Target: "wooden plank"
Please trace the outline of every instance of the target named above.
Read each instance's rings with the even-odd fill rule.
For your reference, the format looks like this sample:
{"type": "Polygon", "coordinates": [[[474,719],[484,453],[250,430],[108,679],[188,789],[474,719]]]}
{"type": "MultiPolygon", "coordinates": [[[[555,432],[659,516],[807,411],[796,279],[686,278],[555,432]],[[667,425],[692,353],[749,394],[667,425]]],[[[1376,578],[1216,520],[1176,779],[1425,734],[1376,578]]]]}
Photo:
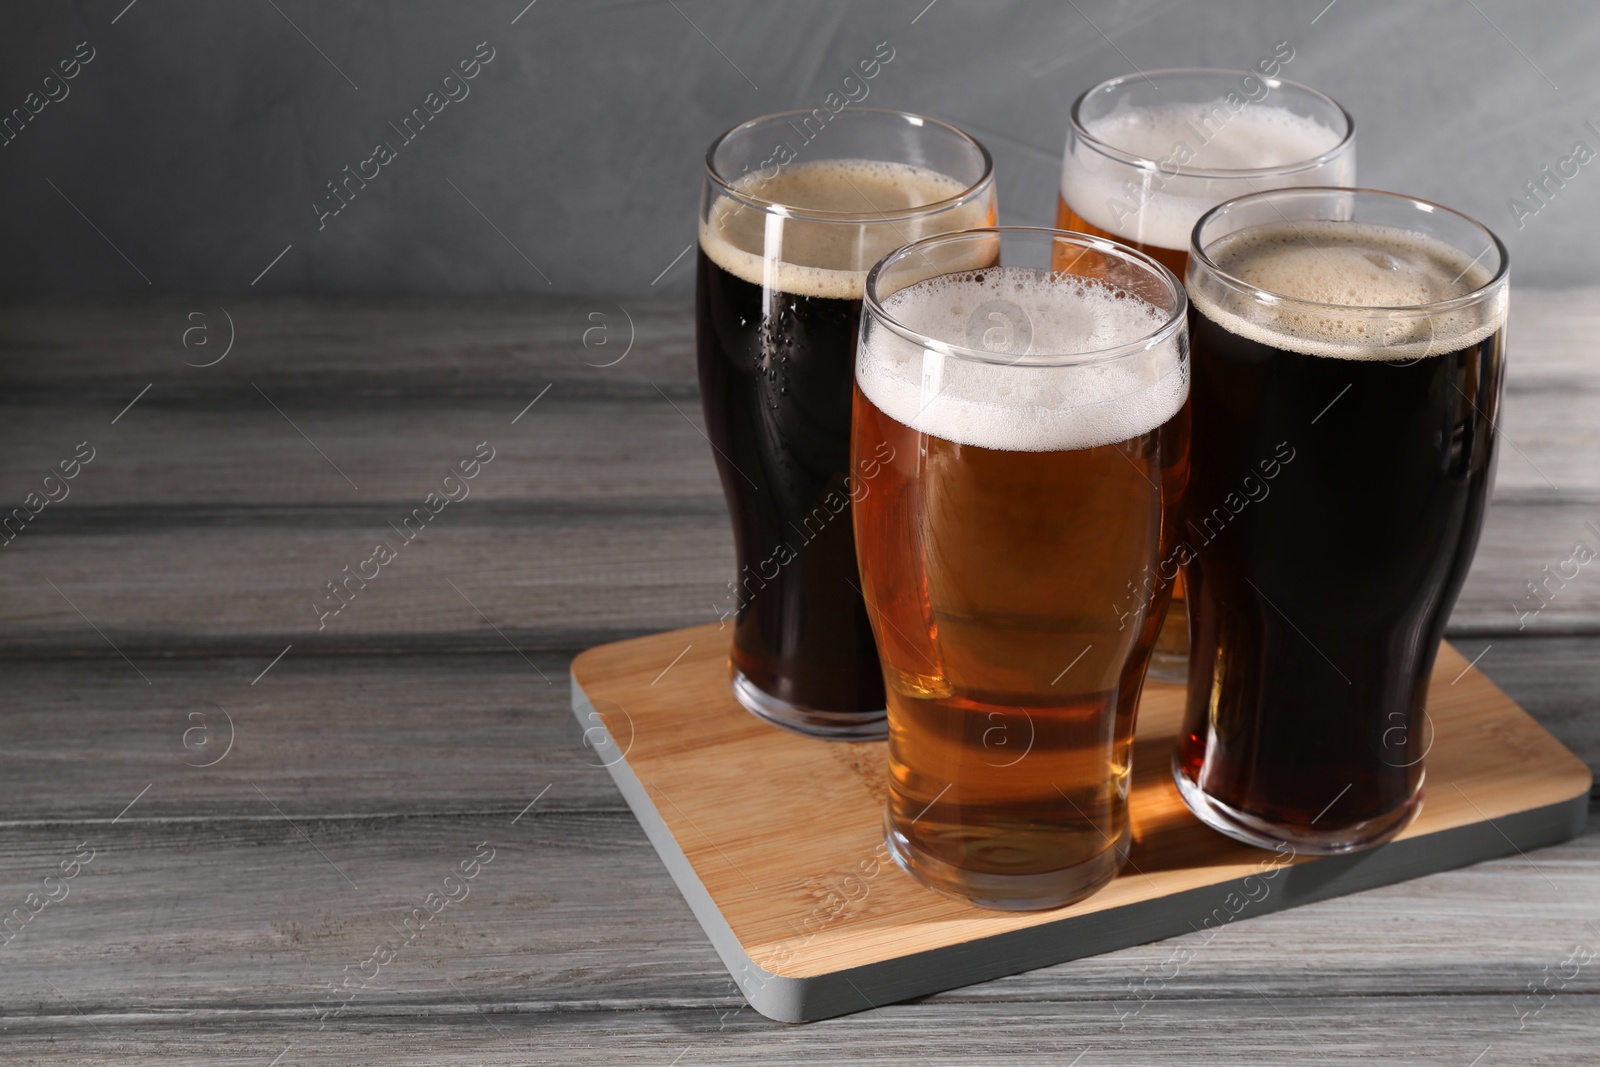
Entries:
{"type": "MultiPolygon", "coordinates": [[[[0,590],[9,610],[0,622],[0,650],[105,649],[107,639],[126,651],[184,647],[272,654],[289,642],[325,647],[498,648],[508,639],[520,647],[576,649],[610,639],[714,620],[731,605],[726,583],[732,572],[731,537],[721,507],[709,500],[695,511],[664,502],[660,511],[587,502],[527,507],[469,499],[447,506],[422,536],[405,546],[393,528],[408,512],[383,508],[222,510],[212,513],[86,512],[71,519],[47,509],[3,550],[0,590]],[[379,540],[396,547],[398,556],[322,627],[314,600],[337,604],[324,585],[370,557],[379,540]]],[[[1585,569],[1535,614],[1525,584],[1562,563],[1580,539],[1600,549],[1600,539],[1585,526],[1600,509],[1583,503],[1491,507],[1475,566],[1451,622],[1454,634],[1600,633],[1600,579],[1585,569]]],[[[479,481],[499,474],[491,466],[479,481]]]]}
{"type": "Polygon", "coordinates": [[[1071,907],[1031,912],[991,912],[943,897],[901,876],[881,847],[886,776],[882,743],[823,745],[767,726],[741,708],[728,690],[726,659],[711,625],[589,649],[573,663],[575,707],[582,722],[602,717],[611,738],[598,750],[693,910],[753,1007],[784,1022],[825,1018],[1054,962],[1170,936],[1214,915],[1224,923],[1253,904],[1258,913],[1550,844],[1579,832],[1593,782],[1590,771],[1447,645],[1439,653],[1429,698],[1428,796],[1418,819],[1385,848],[1346,857],[1279,856],[1223,839],[1192,817],[1179,798],[1165,760],[1181,728],[1183,689],[1148,683],[1142,697],[1130,802],[1134,844],[1126,869],[1104,889],[1071,907]],[[1227,898],[1239,907],[1214,911],[1227,898]]]}
{"type": "Polygon", "coordinates": [[[1575,547],[1580,543],[1600,551],[1600,504],[1585,502],[1541,505],[1490,505],[1472,569],[1450,621],[1450,634],[1598,633],[1600,626],[1600,574],[1573,561],[1575,547]],[[1530,592],[1529,582],[1540,584],[1545,591],[1538,597],[1530,592]]]}
{"type": "Polygon", "coordinates": [[[148,685],[118,657],[7,662],[6,744],[0,747],[0,825],[105,824],[138,794],[133,816],[182,820],[262,817],[271,813],[257,787],[290,816],[310,818],[492,813],[514,816],[548,786],[547,804],[593,812],[623,813],[625,809],[570,714],[566,656],[494,653],[465,656],[317,656],[293,649],[280,659],[152,658],[140,662],[148,685]]]}
{"type": "Polygon", "coordinates": [[[0,459],[0,514],[20,505],[28,492],[42,492],[42,481],[85,440],[95,456],[66,487],[68,496],[44,509],[50,520],[81,509],[211,509],[232,504],[262,507],[358,506],[405,514],[433,491],[486,440],[495,457],[467,487],[469,501],[679,503],[693,511],[721,505],[721,493],[707,442],[687,416],[699,422],[699,402],[692,396],[670,402],[662,396],[613,401],[575,399],[554,389],[512,424],[532,395],[510,395],[470,407],[457,403],[371,403],[364,407],[336,409],[299,404],[283,393],[272,397],[284,415],[248,387],[224,406],[211,397],[180,406],[159,408],[148,395],[113,427],[107,413],[78,404],[44,403],[5,413],[8,445],[0,459]]]}
{"type": "MultiPolygon", "coordinates": [[[[370,389],[461,385],[476,389],[489,382],[540,383],[556,375],[600,381],[694,380],[691,300],[681,297],[598,295],[591,297],[498,297],[284,298],[227,300],[236,340],[232,354],[211,368],[186,366],[216,359],[227,336],[227,320],[213,300],[164,298],[129,301],[17,301],[0,303],[0,351],[19,356],[0,365],[0,383],[10,390],[46,387],[76,389],[150,382],[189,385],[218,381],[356,385],[370,389]],[[608,347],[626,339],[629,318],[636,344],[627,357],[615,363],[619,349],[582,343],[595,311],[606,316],[608,347]],[[198,325],[206,332],[191,334],[186,349],[183,333],[198,325]]],[[[1600,372],[1590,354],[1600,327],[1600,289],[1547,290],[1514,287],[1509,342],[1511,383],[1600,381],[1600,372]]]]}
{"type": "Polygon", "coordinates": [[[331,528],[316,514],[302,514],[275,528],[158,529],[128,534],[53,535],[29,529],[9,545],[0,596],[9,598],[0,641],[13,648],[35,651],[116,645],[138,660],[141,650],[202,648],[274,654],[290,641],[316,648],[385,647],[506,648],[567,647],[609,633],[665,629],[685,618],[712,619],[732,566],[724,516],[621,513],[605,509],[542,516],[540,521],[466,525],[473,501],[447,507],[419,538],[407,545],[383,519],[369,513],[353,525],[331,528]],[[364,589],[352,583],[340,614],[323,621],[314,603],[339,604],[325,584],[367,561],[380,540],[399,553],[364,589]]]}
{"type": "MultiPolygon", "coordinates": [[[[665,884],[648,909],[609,917],[594,910],[595,897],[626,897],[655,861],[629,819],[559,811],[554,791],[526,813],[421,818],[408,815],[314,819],[278,813],[284,798],[257,795],[256,815],[238,818],[141,819],[138,806],[117,823],[0,829],[0,896],[15,908],[70,856],[93,854],[67,885],[65,897],[39,911],[5,946],[0,995],[8,1016],[51,1012],[51,983],[68,994],[74,1008],[91,1014],[173,1010],[277,1009],[301,1030],[316,1031],[322,1014],[339,1007],[329,983],[356,997],[346,1015],[453,998],[441,975],[449,975],[474,993],[546,1001],[545,1010],[597,998],[670,1004],[688,985],[708,999],[717,992],[708,972],[686,984],[680,971],[699,930],[669,918],[683,909],[665,884]],[[366,983],[343,984],[383,943],[396,957],[365,968],[366,983]],[[443,906],[429,894],[457,898],[443,906]]],[[[234,779],[240,796],[254,793],[249,779],[234,779]]]]}
{"type": "Polygon", "coordinates": [[[1505,500],[1575,497],[1593,501],[1600,492],[1600,425],[1591,415],[1600,399],[1600,367],[1591,355],[1600,318],[1594,292],[1586,289],[1567,291],[1514,289],[1508,332],[1508,364],[1504,410],[1499,425],[1502,444],[1496,483],[1496,497],[1505,500]]]}
{"type": "MultiPolygon", "coordinates": [[[[618,398],[587,397],[565,385],[545,393],[511,390],[472,402],[451,398],[364,398],[330,406],[326,393],[274,389],[266,396],[239,385],[175,399],[151,392],[113,426],[109,420],[139,389],[128,390],[108,415],[103,403],[46,399],[7,412],[9,446],[0,458],[0,504],[15,508],[81,442],[90,442],[96,457],[53,511],[98,507],[248,504],[276,506],[414,504],[481,441],[491,441],[498,457],[472,491],[480,499],[525,501],[671,499],[696,507],[722,498],[695,393],[687,389],[618,398]],[[536,395],[538,405],[520,414],[536,395]]],[[[1495,499],[1506,503],[1584,500],[1600,514],[1600,424],[1590,417],[1600,394],[1561,388],[1508,398],[1495,499]]]]}
{"type": "MultiPolygon", "coordinates": [[[[262,799],[257,818],[148,819],[135,808],[116,825],[0,827],[0,897],[15,907],[85,841],[95,850],[59,902],[45,907],[1,952],[0,995],[7,1032],[33,1018],[62,1028],[80,1011],[98,1025],[157,1017],[230,1020],[246,1027],[271,1022],[314,1037],[330,982],[339,984],[389,938],[405,939],[322,1035],[354,1020],[459,1011],[460,1000],[445,978],[479,1006],[529,1013],[551,1026],[572,1014],[627,1028],[617,1013],[684,1010],[683,1024],[715,1030],[721,1012],[753,1023],[726,973],[631,815],[564,811],[554,791],[514,825],[508,815],[285,820],[262,799]],[[413,939],[403,923],[485,839],[496,851],[458,904],[449,905],[413,939]]],[[[1600,833],[1562,845],[1246,921],[939,994],[926,1009],[892,1008],[873,1025],[919,1017],[935,1028],[964,1013],[942,1006],[1043,1002],[1079,1012],[1109,1035],[1137,1007],[1130,1034],[1184,1000],[1247,1000],[1258,989],[1286,999],[1337,997],[1358,1013],[1361,997],[1492,996],[1497,1006],[1480,1020],[1500,1034],[1517,1029],[1518,997],[1580,944],[1600,949],[1592,903],[1600,892],[1600,833]],[[1177,974],[1169,961],[1185,948],[1177,974]]],[[[1568,989],[1573,995],[1600,992],[1590,965],[1568,989]]],[[[1563,991],[1539,1021],[1564,1011],[1563,991]]]]}
{"type": "Polygon", "coordinates": [[[1503,416],[1499,424],[1500,444],[1494,499],[1505,502],[1580,498],[1591,503],[1600,503],[1600,423],[1593,415],[1600,406],[1600,389],[1592,382],[1573,379],[1554,379],[1535,388],[1510,388],[1504,401],[1503,416]]]}
{"type": "Polygon", "coordinates": [[[695,377],[690,303],[686,298],[632,296],[595,298],[504,297],[296,299],[230,299],[220,306],[211,298],[78,302],[27,301],[0,305],[0,403],[15,404],[48,391],[114,399],[153,382],[155,395],[213,388],[222,383],[324,390],[330,404],[344,397],[495,395],[496,390],[538,388],[551,381],[583,383],[592,393],[642,395],[656,382],[692,382],[695,377]],[[219,359],[229,332],[224,309],[233,320],[234,349],[211,367],[190,366],[219,359]],[[589,314],[606,315],[607,344],[583,333],[598,324],[589,314]],[[206,332],[190,334],[186,349],[184,332],[200,325],[206,332]],[[630,319],[634,344],[626,349],[630,319]]]}
{"type": "Polygon", "coordinates": [[[174,1062],[266,1066],[280,1054],[278,1067],[361,1062],[432,1066],[445,1060],[495,1067],[518,1065],[614,1064],[623,1067],[757,1063],[855,1067],[864,1062],[964,1065],[979,1063],[1145,1067],[1164,1062],[1233,1067],[1242,1062],[1409,1063],[1450,1067],[1503,1063],[1574,1063],[1589,1046],[1600,1001],[1592,991],[1563,992],[1525,1033],[1505,1025],[1507,995],[1284,998],[1271,991],[1276,972],[1256,972],[1256,990],[1230,1001],[1174,1000],[1148,1010],[1138,1025],[1120,1033],[1101,1007],[1079,1003],[916,1004],[802,1027],[775,1025],[735,1006],[543,1013],[518,1003],[445,1002],[356,1019],[340,1027],[308,1031],[263,1012],[231,1012],[220,1018],[96,1017],[93,1032],[73,1013],[9,1023],[7,1047],[26,1064],[168,1065],[174,1062]]]}
{"type": "Polygon", "coordinates": [[[1561,290],[1520,287],[1513,284],[1511,312],[1508,322],[1508,343],[1513,377],[1520,380],[1554,379],[1595,381],[1600,372],[1592,356],[1594,340],[1600,327],[1600,302],[1595,298],[1600,291],[1588,286],[1561,290]]]}

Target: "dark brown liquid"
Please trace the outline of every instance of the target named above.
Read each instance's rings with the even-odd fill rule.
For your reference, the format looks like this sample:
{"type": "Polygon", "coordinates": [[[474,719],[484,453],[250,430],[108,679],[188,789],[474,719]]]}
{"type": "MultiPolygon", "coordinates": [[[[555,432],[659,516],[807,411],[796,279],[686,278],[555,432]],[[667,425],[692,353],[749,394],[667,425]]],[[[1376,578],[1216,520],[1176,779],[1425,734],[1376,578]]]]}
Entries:
{"type": "Polygon", "coordinates": [[[850,430],[853,372],[861,301],[795,295],[743,281],[711,260],[699,250],[696,316],[699,379],[706,422],[733,524],[737,571],[735,597],[738,607],[732,655],[735,666],[761,691],[802,708],[833,712],[880,711],[885,707],[883,683],[868,617],[860,594],[851,516],[850,430]]]}
{"type": "Polygon", "coordinates": [[[1192,308],[1192,464],[1183,535],[1197,555],[1185,568],[1193,641],[1186,719],[1178,754],[1179,770],[1214,799],[1248,815],[1309,834],[1336,830],[1386,816],[1407,804],[1419,786],[1430,733],[1423,709],[1437,646],[1472,559],[1486,503],[1495,441],[1494,422],[1503,367],[1501,331],[1455,352],[1396,362],[1314,356],[1272,347],[1229,331],[1192,308]]]}

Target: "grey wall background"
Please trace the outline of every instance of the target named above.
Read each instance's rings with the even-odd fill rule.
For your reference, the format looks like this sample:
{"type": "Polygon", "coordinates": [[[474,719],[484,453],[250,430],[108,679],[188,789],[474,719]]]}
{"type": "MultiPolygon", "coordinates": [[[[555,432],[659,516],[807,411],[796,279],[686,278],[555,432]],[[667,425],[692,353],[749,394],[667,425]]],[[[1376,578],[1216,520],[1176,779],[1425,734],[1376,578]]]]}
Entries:
{"type": "Polygon", "coordinates": [[[1588,165],[1519,230],[1506,201],[1581,139],[1600,152],[1600,74],[1600,6],[1592,0],[1409,0],[1405,4],[1347,0],[1078,0],[1074,3],[889,0],[879,3],[675,0],[334,3],[308,0],[9,0],[0,16],[0,115],[18,107],[83,40],[96,56],[0,153],[4,248],[0,284],[12,296],[250,291],[265,294],[688,292],[691,256],[672,262],[693,239],[703,148],[717,132],[750,116],[815,105],[881,40],[895,48],[866,103],[922,111],[959,124],[987,143],[997,160],[1003,222],[1050,223],[1070,100],[1097,80],[1139,68],[1186,65],[1248,67],[1286,39],[1297,53],[1283,73],[1334,95],[1357,117],[1362,184],[1423,195],[1479,216],[1507,239],[1519,284],[1600,284],[1600,160],[1588,165]],[[482,41],[495,51],[463,100],[450,104],[321,231],[312,204],[392,131],[482,41]]]}

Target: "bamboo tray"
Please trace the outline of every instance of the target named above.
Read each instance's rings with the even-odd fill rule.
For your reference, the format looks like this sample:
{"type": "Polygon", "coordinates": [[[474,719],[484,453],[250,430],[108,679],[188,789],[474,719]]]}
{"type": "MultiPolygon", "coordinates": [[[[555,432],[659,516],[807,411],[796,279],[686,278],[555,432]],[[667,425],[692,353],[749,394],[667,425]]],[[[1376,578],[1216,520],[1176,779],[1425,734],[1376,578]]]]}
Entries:
{"type": "Polygon", "coordinates": [[[1589,769],[1448,645],[1441,646],[1427,708],[1433,731],[1422,814],[1398,839],[1374,850],[1334,858],[1295,857],[1240,845],[1206,828],[1185,809],[1170,778],[1169,759],[1183,709],[1180,686],[1147,683],[1139,712],[1131,802],[1134,843],[1125,872],[1088,900],[1050,912],[1005,913],[973,908],[925,889],[893,865],[883,846],[886,764],[883,742],[843,743],[806,739],[761,722],[735,702],[729,687],[726,631],[713,624],[604,645],[584,652],[572,664],[573,705],[594,761],[606,766],[741,990],[756,1010],[779,1021],[811,1021],[1155,940],[1559,842],[1579,834],[1585,824],[1591,780],[1589,769]]]}

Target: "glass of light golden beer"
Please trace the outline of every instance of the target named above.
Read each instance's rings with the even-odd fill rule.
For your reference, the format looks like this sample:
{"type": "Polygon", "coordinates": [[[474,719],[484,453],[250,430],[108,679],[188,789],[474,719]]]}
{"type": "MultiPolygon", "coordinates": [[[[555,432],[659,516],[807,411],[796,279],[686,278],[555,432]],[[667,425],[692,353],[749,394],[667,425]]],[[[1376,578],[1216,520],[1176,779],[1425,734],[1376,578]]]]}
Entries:
{"type": "Polygon", "coordinates": [[[1189,586],[1194,658],[1174,772],[1183,799],[1203,822],[1242,841],[1324,855],[1369,847],[1398,835],[1420,810],[1431,729],[1425,709],[1436,652],[1474,554],[1492,482],[1504,361],[1509,265],[1505,246],[1480,223],[1436,204],[1372,190],[1297,188],[1255,193],[1218,206],[1197,223],[1187,276],[1193,342],[1192,463],[1179,554],[1189,586]]]}
{"type": "Polygon", "coordinates": [[[1164,557],[1175,535],[1174,510],[1186,479],[1188,387],[1186,297],[1172,273],[1142,253],[1098,238],[1045,229],[988,228],[926,238],[885,257],[867,277],[856,371],[852,452],[874,474],[853,510],[862,585],[883,668],[889,717],[888,847],[901,866],[926,885],[982,906],[1016,910],[1056,907],[1091,894],[1116,876],[1129,848],[1129,763],[1136,704],[1170,590],[1132,599],[1132,583],[1164,557]]]}
{"type": "MultiPolygon", "coordinates": [[[[1205,211],[1226,200],[1252,192],[1288,186],[1348,186],[1356,183],[1354,121],[1334,100],[1314,90],[1275,76],[1294,54],[1285,43],[1258,64],[1260,73],[1234,70],[1176,69],[1134,74],[1103,82],[1083,94],[1073,105],[1058,202],[1057,226],[1130,244],[1183,277],[1191,229],[1205,211]]],[[[1182,582],[1173,592],[1174,603],[1152,661],[1152,678],[1182,683],[1188,666],[1182,582]]]]}

